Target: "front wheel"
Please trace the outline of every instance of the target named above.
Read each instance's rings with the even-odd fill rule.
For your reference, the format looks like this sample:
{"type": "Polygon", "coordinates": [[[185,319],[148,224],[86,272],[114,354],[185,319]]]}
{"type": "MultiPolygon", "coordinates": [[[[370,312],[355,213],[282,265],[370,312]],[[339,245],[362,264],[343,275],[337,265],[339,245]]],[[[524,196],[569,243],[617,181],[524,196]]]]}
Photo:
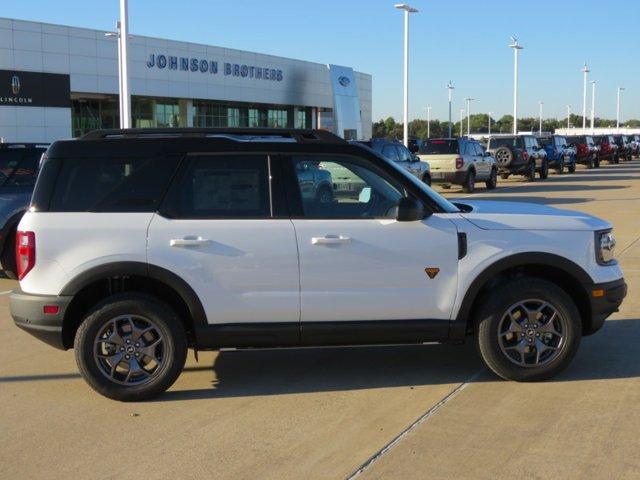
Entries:
{"type": "Polygon", "coordinates": [[[432,182],[430,175],[427,173],[425,173],[422,178],[423,183],[424,183],[429,186],[431,186],[432,182]]]}
{"type": "Polygon", "coordinates": [[[526,171],[524,175],[526,179],[530,182],[536,181],[535,180],[535,174],[536,170],[535,166],[535,162],[533,159],[529,164],[526,171]]]}
{"type": "Polygon", "coordinates": [[[187,352],[187,340],[182,322],[168,305],[152,296],[131,293],[113,295],[96,306],[82,322],[76,333],[74,345],[77,365],[86,382],[99,393],[109,398],[122,401],[137,401],[151,399],[161,394],[173,384],[183,369],[187,352]]]}
{"type": "Polygon", "coordinates": [[[475,171],[470,169],[463,184],[462,185],[463,192],[468,193],[472,193],[475,189],[475,171]]]}
{"type": "Polygon", "coordinates": [[[495,168],[491,170],[491,172],[489,178],[485,183],[486,187],[488,190],[492,190],[496,188],[497,186],[497,172],[495,168]]]}
{"type": "Polygon", "coordinates": [[[543,159],[542,161],[542,165],[539,171],[539,175],[541,179],[546,179],[548,178],[549,168],[548,160],[547,159],[543,159]]]}
{"type": "Polygon", "coordinates": [[[565,369],[573,358],[579,346],[581,338],[581,324],[580,315],[572,299],[560,288],[555,284],[538,278],[526,277],[496,286],[481,306],[477,318],[475,333],[477,347],[486,365],[499,376],[507,380],[524,381],[532,381],[550,378],[565,369]]]}
{"type": "Polygon", "coordinates": [[[564,169],[565,163],[564,158],[560,158],[558,161],[558,164],[555,170],[557,174],[561,175],[564,173],[564,169]]]}

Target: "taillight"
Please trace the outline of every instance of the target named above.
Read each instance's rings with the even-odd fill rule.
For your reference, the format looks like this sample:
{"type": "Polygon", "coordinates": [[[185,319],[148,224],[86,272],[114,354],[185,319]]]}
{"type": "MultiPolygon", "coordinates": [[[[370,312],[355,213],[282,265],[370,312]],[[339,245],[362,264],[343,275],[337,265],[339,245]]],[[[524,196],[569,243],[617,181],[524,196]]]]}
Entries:
{"type": "Polygon", "coordinates": [[[529,157],[529,155],[527,151],[523,151],[522,156],[525,162],[526,161],[527,161],[529,157]]]}
{"type": "Polygon", "coordinates": [[[36,250],[35,239],[35,233],[30,231],[24,232],[19,230],[16,234],[16,260],[18,280],[22,280],[35,265],[36,250]]]}
{"type": "Polygon", "coordinates": [[[458,169],[462,168],[464,163],[463,159],[459,157],[455,159],[455,168],[458,169]]]}

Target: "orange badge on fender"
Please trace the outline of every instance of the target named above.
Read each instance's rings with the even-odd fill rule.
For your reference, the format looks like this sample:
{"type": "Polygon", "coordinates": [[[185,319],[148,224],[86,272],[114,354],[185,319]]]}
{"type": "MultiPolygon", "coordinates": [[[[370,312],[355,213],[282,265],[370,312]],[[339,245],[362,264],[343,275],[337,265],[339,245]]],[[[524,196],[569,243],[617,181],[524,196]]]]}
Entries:
{"type": "Polygon", "coordinates": [[[425,270],[426,273],[430,279],[434,279],[437,275],[439,273],[440,269],[435,267],[429,267],[425,268],[425,270]]]}

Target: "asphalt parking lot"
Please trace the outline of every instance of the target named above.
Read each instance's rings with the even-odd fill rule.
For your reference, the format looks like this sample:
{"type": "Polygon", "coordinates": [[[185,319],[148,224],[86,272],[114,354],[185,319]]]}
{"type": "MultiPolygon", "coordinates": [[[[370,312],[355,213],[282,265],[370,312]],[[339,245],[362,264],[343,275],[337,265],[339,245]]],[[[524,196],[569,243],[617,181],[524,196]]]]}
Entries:
{"type": "MultiPolygon", "coordinates": [[[[617,253],[630,289],[625,303],[598,334],[584,339],[580,351],[569,369],[550,382],[526,384],[501,381],[487,371],[471,345],[458,346],[443,345],[204,352],[197,364],[191,354],[186,369],[171,390],[154,402],[131,404],[113,402],[94,393],[78,375],[72,351],[58,352],[14,327],[9,314],[7,293],[16,283],[3,278],[0,285],[0,478],[279,478],[441,478],[640,478],[640,186],[640,160],[590,171],[580,166],[576,174],[550,175],[549,181],[526,183],[517,177],[501,182],[494,193],[479,189],[472,197],[534,202],[587,212],[612,221],[618,241],[617,253]]],[[[448,198],[466,196],[457,189],[445,191],[448,198]]]]}

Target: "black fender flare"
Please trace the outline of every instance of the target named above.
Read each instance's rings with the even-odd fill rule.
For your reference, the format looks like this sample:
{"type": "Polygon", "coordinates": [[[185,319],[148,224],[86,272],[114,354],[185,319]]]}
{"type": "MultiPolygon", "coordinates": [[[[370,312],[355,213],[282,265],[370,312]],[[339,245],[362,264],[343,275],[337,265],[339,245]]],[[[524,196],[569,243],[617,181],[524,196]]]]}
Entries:
{"type": "Polygon", "coordinates": [[[59,296],[73,296],[85,287],[99,280],[116,277],[137,276],[147,277],[161,282],[172,288],[184,301],[194,322],[194,327],[207,324],[207,318],[202,304],[197,294],[186,281],[176,274],[162,267],[142,262],[127,261],[103,264],[89,269],[81,273],[68,282],[61,290],[59,296]]]}
{"type": "Polygon", "coordinates": [[[472,307],[483,286],[490,280],[502,272],[516,267],[537,266],[546,266],[561,270],[572,277],[583,285],[593,284],[593,278],[580,266],[567,258],[554,254],[543,252],[524,252],[505,257],[496,261],[483,270],[473,281],[465,293],[457,315],[450,323],[449,338],[454,340],[464,338],[467,330],[467,323],[470,316],[472,307]]]}

